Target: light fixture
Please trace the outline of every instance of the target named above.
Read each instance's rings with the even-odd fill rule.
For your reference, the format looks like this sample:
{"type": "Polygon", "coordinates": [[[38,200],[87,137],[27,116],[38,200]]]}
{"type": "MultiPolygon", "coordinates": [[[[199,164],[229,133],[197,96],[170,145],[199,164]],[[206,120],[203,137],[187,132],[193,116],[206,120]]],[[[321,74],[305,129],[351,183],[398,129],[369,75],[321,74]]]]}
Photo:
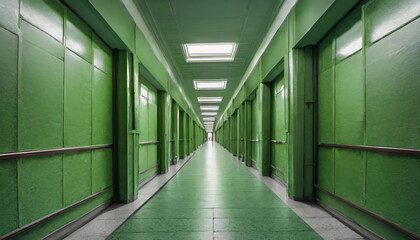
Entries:
{"type": "Polygon", "coordinates": [[[217,114],[217,112],[202,112],[202,115],[205,116],[216,116],[217,114]]]}
{"type": "Polygon", "coordinates": [[[205,105],[203,106],[204,105],[200,106],[200,110],[209,111],[217,111],[219,110],[219,106],[213,105],[205,105]]]}
{"type": "Polygon", "coordinates": [[[188,62],[233,62],[237,47],[237,43],[186,43],[188,44],[183,44],[183,48],[187,63],[188,62]]]}
{"type": "Polygon", "coordinates": [[[203,120],[206,121],[215,121],[215,117],[203,117],[203,120]]]}
{"type": "Polygon", "coordinates": [[[204,125],[213,125],[215,123],[213,122],[207,121],[209,122],[204,122],[204,125]]]}
{"type": "Polygon", "coordinates": [[[196,90],[222,90],[226,88],[227,80],[225,79],[204,79],[200,80],[194,80],[194,86],[196,90]]]}
{"type": "Polygon", "coordinates": [[[197,97],[198,101],[198,102],[203,103],[220,103],[223,99],[223,97],[197,97]]]}

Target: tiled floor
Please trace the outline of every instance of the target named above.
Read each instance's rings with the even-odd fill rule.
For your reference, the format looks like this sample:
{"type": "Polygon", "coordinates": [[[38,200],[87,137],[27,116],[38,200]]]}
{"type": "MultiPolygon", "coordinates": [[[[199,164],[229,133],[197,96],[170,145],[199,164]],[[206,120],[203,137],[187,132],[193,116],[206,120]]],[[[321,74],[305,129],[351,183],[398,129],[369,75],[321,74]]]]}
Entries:
{"type": "Polygon", "coordinates": [[[134,202],[127,204],[114,204],[111,206],[98,216],[87,224],[73,233],[65,239],[68,240],[101,240],[105,239],[122,224],[123,224],[125,220],[139,208],[145,204],[149,199],[153,197],[155,193],[159,191],[189,160],[192,156],[189,156],[184,159],[179,161],[177,165],[171,165],[167,173],[157,176],[139,190],[139,197],[134,202]]]}
{"type": "Polygon", "coordinates": [[[126,205],[115,205],[109,210],[69,237],[69,239],[102,239],[114,232],[108,239],[323,239],[360,239],[361,237],[345,226],[316,205],[293,201],[287,197],[285,188],[270,178],[261,176],[253,169],[246,167],[218,144],[214,143],[207,143],[198,150],[180,172],[149,201],[145,205],[144,202],[159,188],[177,171],[173,168],[166,178],[160,180],[156,178],[146,185],[142,190],[146,189],[134,203],[126,205]],[[112,232],[120,225],[117,231],[112,232]],[[141,206],[140,210],[134,211],[141,206]]]}

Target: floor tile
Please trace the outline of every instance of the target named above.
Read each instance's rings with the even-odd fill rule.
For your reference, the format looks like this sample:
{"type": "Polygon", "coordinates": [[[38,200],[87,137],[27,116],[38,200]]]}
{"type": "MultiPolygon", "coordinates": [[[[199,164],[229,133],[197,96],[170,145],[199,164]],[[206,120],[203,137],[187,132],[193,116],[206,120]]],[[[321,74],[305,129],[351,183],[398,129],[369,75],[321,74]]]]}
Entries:
{"type": "Polygon", "coordinates": [[[215,232],[214,239],[219,240],[256,240],[254,239],[263,240],[323,240],[319,235],[312,231],[299,231],[297,232],[215,232]]]}

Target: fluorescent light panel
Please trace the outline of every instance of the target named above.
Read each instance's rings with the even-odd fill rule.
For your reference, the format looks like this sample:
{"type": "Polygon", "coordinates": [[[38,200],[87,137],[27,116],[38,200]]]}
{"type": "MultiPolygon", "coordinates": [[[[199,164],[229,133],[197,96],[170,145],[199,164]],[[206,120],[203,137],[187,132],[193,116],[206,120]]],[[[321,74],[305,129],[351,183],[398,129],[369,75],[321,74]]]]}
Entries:
{"type": "Polygon", "coordinates": [[[205,105],[203,106],[204,105],[200,106],[200,110],[209,111],[217,111],[219,110],[219,106],[215,105],[205,105]]]}
{"type": "Polygon", "coordinates": [[[237,47],[237,43],[186,43],[188,44],[183,44],[183,48],[187,63],[188,62],[233,62],[237,47]]]}
{"type": "Polygon", "coordinates": [[[214,122],[209,122],[211,121],[207,122],[204,122],[204,125],[208,124],[206,125],[210,124],[214,124],[214,122]]]}
{"type": "Polygon", "coordinates": [[[218,103],[222,102],[223,98],[224,97],[197,97],[198,101],[198,102],[203,103],[218,103]]]}
{"type": "Polygon", "coordinates": [[[218,79],[212,80],[210,79],[206,80],[202,79],[204,80],[194,80],[194,86],[196,90],[222,90],[226,88],[227,80],[225,79],[218,79]]]}
{"type": "Polygon", "coordinates": [[[205,116],[216,116],[217,114],[217,112],[202,112],[202,115],[205,116]]]}
{"type": "Polygon", "coordinates": [[[206,121],[215,121],[215,117],[203,117],[203,120],[206,121]]]}

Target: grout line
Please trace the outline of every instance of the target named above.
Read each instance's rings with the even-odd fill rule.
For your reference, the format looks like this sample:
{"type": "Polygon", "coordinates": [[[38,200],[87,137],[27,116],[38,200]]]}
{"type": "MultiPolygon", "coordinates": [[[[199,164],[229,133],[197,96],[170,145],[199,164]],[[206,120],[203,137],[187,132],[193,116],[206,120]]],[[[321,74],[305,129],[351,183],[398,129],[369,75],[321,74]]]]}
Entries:
{"type": "Polygon", "coordinates": [[[215,208],[213,208],[213,240],[215,239],[215,224],[214,219],[215,221],[215,208]]]}

